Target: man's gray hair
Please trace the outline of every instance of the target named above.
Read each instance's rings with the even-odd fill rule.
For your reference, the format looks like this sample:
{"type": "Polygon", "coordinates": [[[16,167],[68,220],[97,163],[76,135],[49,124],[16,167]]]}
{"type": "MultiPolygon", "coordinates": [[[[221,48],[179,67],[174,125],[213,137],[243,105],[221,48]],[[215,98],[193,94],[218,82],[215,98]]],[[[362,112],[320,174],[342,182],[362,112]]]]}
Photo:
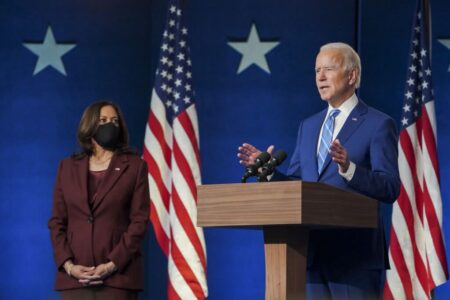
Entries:
{"type": "Polygon", "coordinates": [[[339,42],[334,43],[330,43],[323,45],[320,49],[320,51],[330,49],[336,49],[340,51],[343,55],[344,59],[344,66],[347,72],[354,69],[357,71],[357,75],[355,87],[359,89],[361,78],[361,66],[360,57],[352,47],[345,43],[339,42]]]}

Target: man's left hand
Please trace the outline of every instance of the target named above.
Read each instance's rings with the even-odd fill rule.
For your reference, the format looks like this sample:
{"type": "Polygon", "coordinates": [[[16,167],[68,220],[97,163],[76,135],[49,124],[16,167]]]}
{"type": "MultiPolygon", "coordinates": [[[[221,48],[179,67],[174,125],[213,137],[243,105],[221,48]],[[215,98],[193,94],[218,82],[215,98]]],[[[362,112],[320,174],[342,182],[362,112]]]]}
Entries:
{"type": "Polygon", "coordinates": [[[347,150],[341,145],[339,140],[335,139],[330,146],[330,149],[329,149],[332,160],[336,162],[339,166],[340,170],[342,173],[346,173],[348,169],[350,164],[350,159],[349,161],[347,150]]]}

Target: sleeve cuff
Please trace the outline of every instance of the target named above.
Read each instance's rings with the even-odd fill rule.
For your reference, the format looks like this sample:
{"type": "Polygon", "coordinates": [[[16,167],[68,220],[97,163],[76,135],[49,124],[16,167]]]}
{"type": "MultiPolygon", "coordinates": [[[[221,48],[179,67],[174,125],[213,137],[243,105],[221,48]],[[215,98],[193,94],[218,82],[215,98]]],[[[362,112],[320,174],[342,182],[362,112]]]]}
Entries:
{"type": "Polygon", "coordinates": [[[341,169],[339,166],[339,174],[343,177],[348,181],[351,181],[354,175],[356,167],[354,163],[350,161],[349,167],[345,173],[341,171],[341,169]]]}
{"type": "Polygon", "coordinates": [[[65,271],[63,265],[64,267],[64,263],[68,260],[73,260],[73,255],[66,255],[58,258],[56,260],[57,269],[60,270],[65,271]]]}

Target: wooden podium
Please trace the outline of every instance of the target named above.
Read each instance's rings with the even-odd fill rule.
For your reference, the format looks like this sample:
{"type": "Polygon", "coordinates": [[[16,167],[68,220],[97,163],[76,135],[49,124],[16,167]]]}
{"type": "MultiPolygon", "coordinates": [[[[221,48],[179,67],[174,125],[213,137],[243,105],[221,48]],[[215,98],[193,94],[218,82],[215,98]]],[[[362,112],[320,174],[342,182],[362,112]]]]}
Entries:
{"type": "Polygon", "coordinates": [[[237,184],[219,184],[198,186],[198,208],[197,225],[203,227],[249,227],[261,226],[264,231],[265,263],[266,267],[266,299],[305,299],[306,269],[308,242],[308,234],[310,229],[333,228],[377,228],[377,201],[362,195],[346,191],[320,183],[296,181],[237,184]]]}

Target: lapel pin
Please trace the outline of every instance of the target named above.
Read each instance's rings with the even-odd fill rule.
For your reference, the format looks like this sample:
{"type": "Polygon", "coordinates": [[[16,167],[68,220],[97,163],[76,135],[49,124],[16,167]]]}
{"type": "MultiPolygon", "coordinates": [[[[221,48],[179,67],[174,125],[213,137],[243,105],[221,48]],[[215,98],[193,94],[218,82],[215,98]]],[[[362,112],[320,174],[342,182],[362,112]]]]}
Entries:
{"type": "Polygon", "coordinates": [[[120,171],[120,168],[115,168],[115,171],[120,171]]]}
{"type": "Polygon", "coordinates": [[[358,119],[354,117],[353,116],[352,121],[357,121],[358,119]]]}

